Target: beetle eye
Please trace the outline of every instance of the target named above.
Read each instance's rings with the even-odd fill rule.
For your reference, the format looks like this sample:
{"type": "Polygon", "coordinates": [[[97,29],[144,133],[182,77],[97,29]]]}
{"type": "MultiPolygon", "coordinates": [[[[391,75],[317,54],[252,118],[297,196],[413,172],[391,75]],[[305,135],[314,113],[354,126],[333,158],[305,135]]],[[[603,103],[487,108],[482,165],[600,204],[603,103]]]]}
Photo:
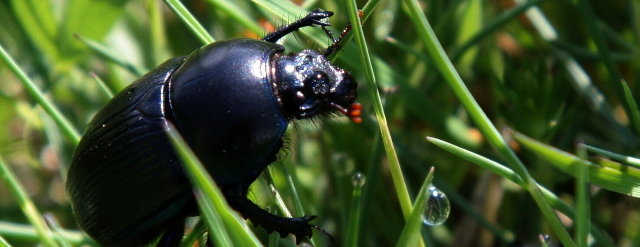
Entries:
{"type": "Polygon", "coordinates": [[[310,79],[307,83],[306,85],[310,86],[313,93],[313,94],[320,95],[324,95],[329,93],[330,89],[329,82],[328,83],[329,78],[328,77],[325,73],[321,72],[315,72],[315,73],[311,75],[310,79]]]}

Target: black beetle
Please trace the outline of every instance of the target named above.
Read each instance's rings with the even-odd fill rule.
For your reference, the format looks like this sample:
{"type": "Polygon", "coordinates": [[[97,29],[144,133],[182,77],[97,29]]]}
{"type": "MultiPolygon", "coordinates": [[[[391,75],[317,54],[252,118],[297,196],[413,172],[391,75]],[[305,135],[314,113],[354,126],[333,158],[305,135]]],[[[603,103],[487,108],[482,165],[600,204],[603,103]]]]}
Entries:
{"type": "MultiPolygon", "coordinates": [[[[329,26],[323,19],[333,16],[332,12],[318,9],[297,21],[282,27],[261,40],[242,38],[216,42],[202,47],[188,56],[170,59],[127,87],[98,112],[88,126],[75,152],[68,173],[67,190],[78,224],[96,241],[105,246],[125,246],[149,244],[160,237],[159,245],[176,247],[184,235],[184,218],[199,214],[191,186],[162,126],[169,122],[174,124],[222,190],[229,204],[246,218],[270,232],[276,231],[283,237],[290,233],[295,235],[298,243],[305,237],[311,237],[313,225],[308,222],[316,217],[285,218],[270,214],[257,206],[246,197],[250,185],[268,165],[276,160],[276,155],[283,146],[282,137],[290,121],[338,111],[350,116],[354,122],[359,122],[359,104],[355,102],[357,84],[349,73],[330,64],[324,56],[308,49],[296,54],[283,55],[284,47],[274,43],[280,38],[305,26],[329,26]]],[[[335,40],[331,50],[338,45],[335,40]]]]}

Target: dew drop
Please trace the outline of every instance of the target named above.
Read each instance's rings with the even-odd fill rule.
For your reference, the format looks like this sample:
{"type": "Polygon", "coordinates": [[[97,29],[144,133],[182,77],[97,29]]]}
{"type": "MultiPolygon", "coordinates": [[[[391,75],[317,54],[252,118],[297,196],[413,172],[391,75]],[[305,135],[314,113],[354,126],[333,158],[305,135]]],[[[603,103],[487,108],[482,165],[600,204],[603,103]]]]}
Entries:
{"type": "Polygon", "coordinates": [[[357,187],[362,187],[365,183],[365,179],[366,181],[364,174],[363,174],[359,172],[355,172],[352,177],[352,181],[353,185],[357,187]]]}
{"type": "Polygon", "coordinates": [[[430,186],[427,193],[427,202],[424,214],[423,215],[423,221],[426,225],[435,226],[440,225],[444,223],[448,217],[450,212],[450,203],[447,197],[443,192],[439,190],[434,186],[430,186]]]}
{"type": "Polygon", "coordinates": [[[541,242],[542,242],[547,246],[548,246],[552,243],[552,239],[550,235],[548,234],[541,234],[540,237],[541,242]]]}

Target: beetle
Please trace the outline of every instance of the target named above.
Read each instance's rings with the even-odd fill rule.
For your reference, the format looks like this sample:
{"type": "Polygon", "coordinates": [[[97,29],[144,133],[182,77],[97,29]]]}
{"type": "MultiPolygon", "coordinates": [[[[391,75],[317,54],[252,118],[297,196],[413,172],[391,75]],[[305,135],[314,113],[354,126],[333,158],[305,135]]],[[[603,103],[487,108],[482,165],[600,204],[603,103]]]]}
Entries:
{"type": "Polygon", "coordinates": [[[127,87],[108,102],[89,123],[73,155],[69,169],[66,190],[75,216],[82,229],[100,244],[106,246],[146,245],[157,239],[160,246],[177,246],[184,235],[185,218],[199,214],[192,187],[169,141],[164,129],[168,122],[172,123],[185,139],[220,188],[230,206],[255,224],[261,226],[270,233],[276,230],[282,238],[291,233],[299,244],[303,238],[312,236],[312,228],[322,229],[309,223],[315,216],[288,218],[272,215],[247,199],[248,188],[271,162],[276,161],[276,155],[283,146],[282,136],[291,121],[339,112],[348,116],[355,122],[360,122],[360,106],[355,101],[357,84],[351,74],[329,63],[326,59],[339,44],[337,39],[324,56],[310,49],[286,55],[284,47],[275,42],[286,35],[303,27],[320,26],[330,35],[325,27],[331,25],[324,21],[334,12],[317,9],[306,16],[269,34],[262,39],[238,38],[215,42],[197,49],[189,55],[168,60],[127,87]]]}

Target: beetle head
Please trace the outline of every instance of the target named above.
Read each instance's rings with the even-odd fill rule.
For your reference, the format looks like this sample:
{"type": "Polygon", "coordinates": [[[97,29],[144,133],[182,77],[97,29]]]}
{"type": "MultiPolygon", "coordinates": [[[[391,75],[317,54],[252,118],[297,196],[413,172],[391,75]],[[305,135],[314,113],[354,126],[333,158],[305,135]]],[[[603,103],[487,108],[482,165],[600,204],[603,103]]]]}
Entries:
{"type": "Polygon", "coordinates": [[[274,87],[276,90],[276,95],[286,115],[290,117],[299,119],[312,117],[318,114],[331,112],[336,110],[348,116],[355,122],[359,122],[359,108],[354,109],[354,102],[357,96],[356,92],[357,84],[352,75],[339,68],[332,65],[321,55],[311,50],[306,50],[296,54],[283,55],[275,59],[274,73],[275,79],[274,87]]]}

